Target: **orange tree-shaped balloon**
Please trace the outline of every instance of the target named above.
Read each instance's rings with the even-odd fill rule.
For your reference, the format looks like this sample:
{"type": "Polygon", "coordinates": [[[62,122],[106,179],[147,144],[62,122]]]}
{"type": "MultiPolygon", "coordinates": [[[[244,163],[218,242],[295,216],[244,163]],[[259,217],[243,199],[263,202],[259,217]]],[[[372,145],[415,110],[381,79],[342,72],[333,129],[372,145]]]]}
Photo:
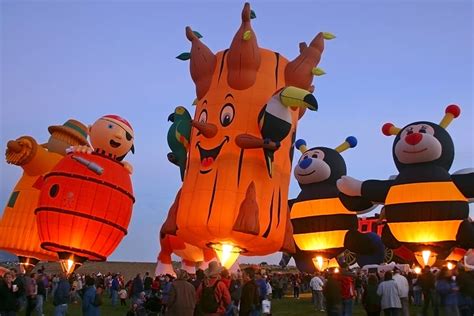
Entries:
{"type": "Polygon", "coordinates": [[[234,37],[230,48],[215,54],[200,41],[201,35],[187,27],[186,36],[192,45],[191,52],[179,55],[179,59],[190,59],[190,73],[196,87],[197,100],[188,150],[188,162],[181,189],[164,227],[166,233],[176,234],[186,242],[202,247],[214,248],[223,266],[231,266],[241,252],[247,255],[265,255],[285,248],[291,250],[293,246],[289,221],[287,199],[293,152],[292,146],[295,138],[297,123],[307,108],[317,110],[317,101],[311,93],[313,76],[325,73],[315,66],[319,63],[324,46],[324,39],[334,38],[331,33],[319,33],[308,45],[300,43],[300,54],[291,62],[278,53],[259,47],[250,21],[254,14],[247,2],[242,10],[242,23],[234,37]]]}

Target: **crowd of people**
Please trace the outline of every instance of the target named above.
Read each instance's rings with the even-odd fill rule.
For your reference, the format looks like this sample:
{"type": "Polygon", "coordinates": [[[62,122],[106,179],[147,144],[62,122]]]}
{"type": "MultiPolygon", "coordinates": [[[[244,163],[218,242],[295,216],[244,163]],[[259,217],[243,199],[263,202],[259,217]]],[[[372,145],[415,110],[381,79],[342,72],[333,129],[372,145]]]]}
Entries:
{"type": "Polygon", "coordinates": [[[386,271],[382,273],[364,273],[360,271],[354,272],[343,266],[341,270],[337,272],[333,269],[328,270],[324,275],[317,272],[311,280],[310,284],[314,306],[318,311],[326,311],[329,316],[352,315],[354,304],[362,304],[367,315],[372,316],[380,315],[382,311],[385,316],[410,316],[410,305],[420,306],[422,315],[429,315],[431,311],[434,316],[442,315],[451,316],[474,316],[474,273],[466,271],[460,266],[450,270],[446,267],[433,270],[427,265],[420,274],[412,273],[403,273],[396,267],[391,271],[386,271]]]}
{"type": "Polygon", "coordinates": [[[368,315],[397,315],[402,316],[410,315],[409,305],[417,305],[423,314],[465,316],[474,314],[474,274],[461,268],[450,270],[444,267],[434,273],[430,267],[426,267],[421,274],[411,273],[406,274],[397,269],[383,273],[365,273],[361,270],[352,271],[345,265],[338,269],[330,269],[323,273],[317,272],[313,275],[301,273],[295,274],[270,273],[257,267],[248,267],[235,273],[230,273],[215,262],[211,262],[207,271],[197,270],[194,275],[180,269],[176,271],[176,278],[170,274],[153,277],[147,272],[144,276],[138,274],[133,279],[127,280],[119,273],[87,275],[76,273],[71,274],[47,275],[42,269],[28,275],[22,274],[13,269],[0,278],[0,316],[14,316],[20,311],[26,315],[44,316],[43,305],[49,299],[54,306],[54,316],[66,316],[69,304],[81,304],[83,316],[97,316],[101,314],[101,307],[104,297],[108,296],[112,306],[128,306],[126,316],[142,316],[175,315],[181,316],[208,315],[242,315],[249,316],[271,314],[270,302],[292,293],[294,299],[299,299],[301,292],[311,292],[315,310],[332,315],[352,315],[354,305],[362,305],[368,315]]]}

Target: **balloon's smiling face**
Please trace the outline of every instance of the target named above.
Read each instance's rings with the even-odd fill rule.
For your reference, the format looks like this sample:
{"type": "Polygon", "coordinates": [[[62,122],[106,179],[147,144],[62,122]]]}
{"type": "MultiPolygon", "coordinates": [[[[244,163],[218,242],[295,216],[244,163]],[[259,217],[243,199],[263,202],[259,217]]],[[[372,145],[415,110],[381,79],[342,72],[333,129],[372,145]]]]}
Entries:
{"type": "Polygon", "coordinates": [[[94,123],[89,129],[91,145],[94,149],[103,150],[106,155],[111,155],[117,157],[124,157],[131,149],[133,152],[133,131],[124,124],[113,119],[101,118],[94,123]]]}
{"type": "Polygon", "coordinates": [[[294,170],[294,175],[297,180],[299,184],[305,184],[316,183],[321,182],[329,178],[331,174],[331,169],[329,165],[324,161],[325,155],[324,151],[320,149],[310,149],[303,154],[300,158],[297,165],[294,170]]]}
{"type": "Polygon", "coordinates": [[[404,128],[400,133],[400,137],[394,148],[395,157],[402,163],[407,164],[413,164],[434,161],[441,157],[442,151],[442,145],[435,135],[435,129],[431,126],[427,124],[413,124],[404,128]]]}

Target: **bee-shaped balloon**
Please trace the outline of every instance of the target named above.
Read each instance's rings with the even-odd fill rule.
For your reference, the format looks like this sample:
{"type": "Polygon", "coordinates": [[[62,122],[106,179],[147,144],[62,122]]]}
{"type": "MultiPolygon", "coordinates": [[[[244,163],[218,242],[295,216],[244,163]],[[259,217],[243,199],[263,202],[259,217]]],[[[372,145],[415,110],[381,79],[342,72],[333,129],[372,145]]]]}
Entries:
{"type": "Polygon", "coordinates": [[[445,118],[438,124],[425,121],[413,122],[402,128],[398,128],[388,123],[383,126],[382,131],[387,136],[396,135],[393,145],[393,158],[399,173],[394,180],[368,180],[362,182],[349,177],[343,177],[338,182],[338,188],[344,193],[351,196],[360,196],[369,201],[385,204],[385,215],[387,222],[382,233],[382,238],[386,246],[397,249],[401,244],[406,245],[420,257],[424,256],[425,264],[435,260],[434,254],[444,258],[456,244],[465,249],[474,247],[474,230],[469,220],[469,212],[468,199],[474,198],[474,172],[450,175],[449,170],[454,160],[454,144],[446,128],[454,118],[459,117],[460,109],[457,105],[451,105],[446,108],[445,118]]]}
{"type": "MultiPolygon", "coordinates": [[[[295,146],[302,154],[294,170],[294,175],[302,190],[296,199],[290,201],[291,207],[291,220],[293,227],[293,236],[298,250],[294,255],[296,264],[301,271],[313,272],[315,267],[321,270],[325,269],[331,260],[346,249],[359,254],[371,254],[378,250],[377,243],[378,236],[372,236],[358,232],[358,219],[356,213],[347,209],[340,200],[340,194],[336,186],[336,181],[342,176],[346,174],[346,164],[340,153],[349,148],[357,146],[357,139],[351,135],[341,145],[334,149],[323,147],[315,147],[308,149],[304,140],[296,141],[295,146]]],[[[382,248],[379,262],[371,263],[380,263],[383,258],[383,250],[382,248]]]]}

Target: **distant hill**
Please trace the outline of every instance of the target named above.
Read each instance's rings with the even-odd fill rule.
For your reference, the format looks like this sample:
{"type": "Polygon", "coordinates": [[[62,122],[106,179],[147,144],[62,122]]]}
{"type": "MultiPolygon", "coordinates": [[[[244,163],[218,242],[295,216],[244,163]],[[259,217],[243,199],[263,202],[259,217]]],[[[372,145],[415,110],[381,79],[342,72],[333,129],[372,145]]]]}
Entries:
{"type": "Polygon", "coordinates": [[[0,251],[0,262],[7,262],[18,261],[18,257],[10,253],[4,251],[0,251]]]}

